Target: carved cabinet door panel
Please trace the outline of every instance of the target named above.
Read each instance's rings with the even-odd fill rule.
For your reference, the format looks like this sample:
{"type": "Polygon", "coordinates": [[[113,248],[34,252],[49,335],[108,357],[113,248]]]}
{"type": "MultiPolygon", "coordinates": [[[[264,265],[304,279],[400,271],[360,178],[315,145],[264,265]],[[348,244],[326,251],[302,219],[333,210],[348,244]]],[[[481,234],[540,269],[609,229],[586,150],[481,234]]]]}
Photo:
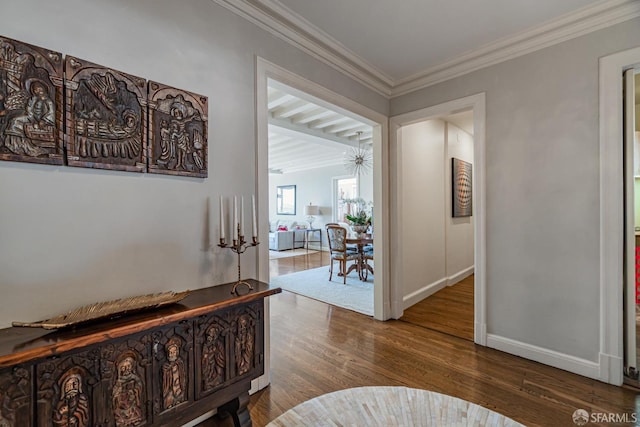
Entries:
{"type": "Polygon", "coordinates": [[[229,310],[200,317],[196,322],[195,356],[196,400],[206,396],[222,388],[227,384],[230,377],[230,348],[229,339],[230,335],[229,310]]]}
{"type": "Polygon", "coordinates": [[[252,377],[262,375],[264,370],[263,329],[263,301],[253,303],[241,306],[229,312],[230,336],[230,377],[234,383],[244,377],[252,377]]]}
{"type": "Polygon", "coordinates": [[[32,376],[32,367],[15,366],[0,371],[0,426],[5,427],[10,427],[29,426],[33,425],[31,418],[33,405],[32,400],[31,380],[32,376]]]}
{"type": "Polygon", "coordinates": [[[37,425],[41,427],[92,427],[100,424],[98,420],[94,403],[94,396],[100,396],[97,390],[100,379],[100,348],[88,350],[58,357],[53,357],[39,363],[36,368],[36,382],[37,386],[36,395],[36,409],[37,425]]]}
{"type": "Polygon", "coordinates": [[[153,366],[152,370],[154,423],[158,423],[172,418],[176,412],[193,401],[193,323],[190,319],[161,328],[152,334],[153,346],[153,366]]]}
{"type": "Polygon", "coordinates": [[[151,336],[147,335],[126,338],[102,345],[100,349],[100,365],[101,381],[99,387],[99,398],[94,402],[98,415],[96,419],[96,425],[106,427],[122,427],[151,425],[152,421],[151,408],[150,404],[152,367],[151,354],[151,336]]]}

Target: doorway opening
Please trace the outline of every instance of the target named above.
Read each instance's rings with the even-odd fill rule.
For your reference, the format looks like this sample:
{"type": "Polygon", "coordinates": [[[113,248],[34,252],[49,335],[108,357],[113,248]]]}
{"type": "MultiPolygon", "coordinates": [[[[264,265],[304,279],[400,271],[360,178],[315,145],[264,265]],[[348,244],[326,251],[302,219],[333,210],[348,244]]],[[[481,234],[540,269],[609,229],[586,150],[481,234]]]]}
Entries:
{"type": "MultiPolygon", "coordinates": [[[[328,283],[329,269],[328,241],[325,227],[337,214],[334,204],[334,178],[344,176],[347,155],[356,150],[365,150],[374,164],[380,164],[383,151],[388,149],[382,145],[385,118],[345,98],[263,60],[258,57],[257,118],[258,170],[257,177],[259,218],[264,230],[262,240],[271,242],[259,250],[258,269],[260,278],[284,289],[307,281],[290,279],[289,284],[277,283],[273,280],[314,271],[317,276],[328,283]],[[282,234],[293,234],[293,249],[304,248],[305,257],[294,256],[290,261],[274,261],[279,264],[294,261],[303,266],[297,272],[295,267],[286,271],[294,273],[272,275],[272,249],[284,249],[271,239],[286,237],[276,234],[282,224],[282,234]],[[296,185],[296,215],[285,218],[280,216],[272,209],[275,201],[271,191],[275,185],[296,185]],[[306,248],[318,251],[323,259],[319,267],[307,268],[306,248]]],[[[385,264],[383,247],[385,228],[381,227],[373,244],[374,261],[377,267],[375,275],[362,284],[368,286],[369,314],[382,321],[390,315],[384,309],[385,264]]],[[[358,183],[368,179],[367,199],[374,207],[373,214],[381,224],[385,224],[387,212],[382,209],[384,198],[382,171],[374,167],[369,177],[359,177],[358,183]]],[[[341,277],[339,286],[345,288],[341,277]]],[[[283,254],[288,248],[277,252],[283,254]]],[[[334,273],[333,282],[338,283],[334,273]]],[[[345,199],[341,203],[350,203],[345,199]]]]}
{"type": "MultiPolygon", "coordinates": [[[[398,212],[391,234],[396,236],[391,261],[393,282],[399,285],[392,287],[392,296],[394,317],[400,320],[407,313],[405,320],[420,321],[407,309],[443,289],[447,291],[457,290],[454,284],[459,283],[466,302],[466,320],[459,330],[460,336],[486,346],[485,269],[484,135],[485,123],[485,95],[482,93],[391,118],[391,150],[394,155],[392,159],[396,180],[393,184],[398,212]],[[471,216],[461,217],[454,215],[454,201],[459,195],[454,194],[453,159],[469,164],[465,187],[471,191],[471,216]],[[416,172],[424,170],[431,175],[415,179],[416,172]],[[469,127],[455,122],[459,117],[465,117],[469,127]],[[413,227],[417,221],[420,227],[413,227]],[[431,184],[426,189],[425,182],[431,184]]],[[[418,318],[430,309],[416,307],[418,318]]],[[[443,299],[460,300],[460,295],[445,295],[443,299]]],[[[450,329],[442,332],[457,334],[450,329]]]]}
{"type": "Polygon", "coordinates": [[[460,168],[466,166],[472,173],[474,152],[473,133],[473,110],[468,110],[403,127],[400,151],[404,169],[414,170],[410,160],[418,157],[428,171],[420,172],[430,176],[417,176],[412,170],[406,178],[400,194],[404,214],[401,222],[413,222],[412,216],[422,216],[424,229],[418,233],[414,231],[405,232],[402,237],[406,245],[413,247],[409,257],[424,257],[421,264],[409,259],[404,261],[405,293],[409,292],[412,297],[405,300],[405,310],[400,320],[472,341],[474,337],[474,226],[473,205],[469,197],[473,194],[473,180],[471,174],[466,179],[460,168]],[[416,196],[416,188],[407,180],[416,180],[430,183],[416,196]],[[422,202],[416,199],[422,197],[422,202]],[[429,205],[429,211],[424,210],[429,205]]]}

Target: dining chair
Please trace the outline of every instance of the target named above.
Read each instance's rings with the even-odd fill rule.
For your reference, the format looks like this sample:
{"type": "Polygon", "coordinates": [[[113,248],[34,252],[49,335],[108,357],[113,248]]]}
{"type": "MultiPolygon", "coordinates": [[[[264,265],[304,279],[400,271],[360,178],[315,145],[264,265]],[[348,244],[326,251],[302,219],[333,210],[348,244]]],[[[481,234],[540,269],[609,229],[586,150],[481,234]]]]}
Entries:
{"type": "Polygon", "coordinates": [[[368,277],[369,270],[368,266],[368,262],[369,260],[373,261],[374,257],[374,254],[373,245],[365,245],[363,249],[363,254],[362,254],[364,266],[363,270],[364,270],[361,274],[364,280],[366,281],[368,277]]]}
{"type": "Polygon", "coordinates": [[[331,259],[330,264],[330,273],[329,280],[331,281],[333,272],[334,262],[338,260],[343,279],[343,283],[346,284],[346,265],[349,260],[357,261],[359,254],[355,251],[347,248],[346,242],[347,234],[346,228],[339,226],[329,225],[326,227],[328,239],[331,259]]]}

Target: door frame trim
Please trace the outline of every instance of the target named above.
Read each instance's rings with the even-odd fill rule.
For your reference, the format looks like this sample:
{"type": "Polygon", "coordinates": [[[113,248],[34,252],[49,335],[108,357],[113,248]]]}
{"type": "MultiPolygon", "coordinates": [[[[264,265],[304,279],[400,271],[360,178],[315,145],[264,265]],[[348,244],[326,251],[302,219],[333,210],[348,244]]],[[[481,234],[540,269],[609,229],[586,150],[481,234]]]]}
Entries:
{"type": "Polygon", "coordinates": [[[640,67],[640,47],[599,58],[599,116],[600,178],[600,323],[599,380],[620,386],[623,381],[624,355],[623,324],[623,302],[624,220],[623,159],[623,73],[626,69],[640,67]]]}

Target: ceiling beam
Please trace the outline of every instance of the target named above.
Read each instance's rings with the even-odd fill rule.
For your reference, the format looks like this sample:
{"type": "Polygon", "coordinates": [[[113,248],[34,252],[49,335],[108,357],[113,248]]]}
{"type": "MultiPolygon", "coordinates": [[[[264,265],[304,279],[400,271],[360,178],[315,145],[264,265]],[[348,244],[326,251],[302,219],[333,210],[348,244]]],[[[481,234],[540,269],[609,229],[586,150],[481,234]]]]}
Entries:
{"type": "Polygon", "coordinates": [[[287,120],[277,119],[271,117],[269,120],[269,128],[273,127],[275,132],[304,140],[313,143],[325,146],[329,144],[346,146],[351,147],[357,147],[358,143],[351,140],[326,133],[320,130],[294,124],[287,120]]]}
{"type": "Polygon", "coordinates": [[[307,102],[303,100],[298,100],[290,104],[285,104],[271,111],[272,117],[277,118],[287,118],[295,115],[309,110],[315,107],[314,105],[307,102]]]}
{"type": "Polygon", "coordinates": [[[282,92],[277,92],[272,95],[269,95],[268,103],[267,106],[269,110],[276,108],[290,101],[297,99],[295,96],[282,92]]]}

